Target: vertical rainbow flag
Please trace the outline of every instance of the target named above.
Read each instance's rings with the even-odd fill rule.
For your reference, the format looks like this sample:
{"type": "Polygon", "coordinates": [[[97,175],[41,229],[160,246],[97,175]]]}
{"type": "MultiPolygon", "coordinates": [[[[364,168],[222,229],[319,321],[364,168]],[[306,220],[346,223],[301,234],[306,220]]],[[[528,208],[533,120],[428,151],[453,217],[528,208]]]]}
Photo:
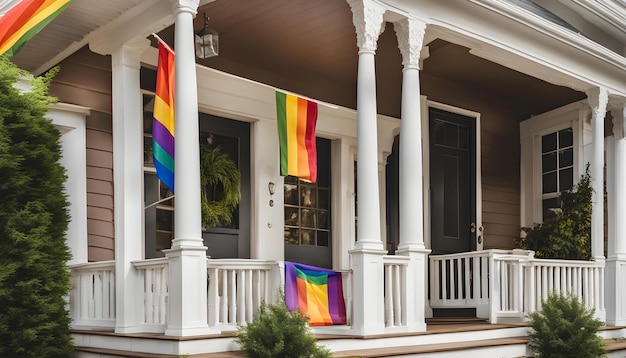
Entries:
{"type": "Polygon", "coordinates": [[[316,183],[317,171],[316,140],[315,135],[318,109],[317,103],[289,94],[276,91],[277,118],[280,147],[280,164],[282,176],[292,175],[304,180],[316,183]]]}
{"type": "Polygon", "coordinates": [[[174,59],[174,54],[172,50],[157,37],[158,41],[158,59],[155,100],[153,114],[153,125],[152,132],[153,156],[157,177],[174,193],[174,171],[175,167],[174,162],[175,154],[174,107],[175,74],[174,59]]]}
{"type": "Polygon", "coordinates": [[[6,55],[10,57],[14,55],[22,48],[25,43],[42,29],[64,10],[74,0],[23,0],[16,5],[4,14],[0,19],[0,55],[6,55]]]}
{"type": "Polygon", "coordinates": [[[285,298],[287,307],[290,311],[298,309],[300,313],[307,315],[309,318],[309,324],[316,326],[327,325],[336,325],[347,324],[346,313],[342,284],[342,276],[340,272],[325,269],[306,265],[289,262],[285,262],[285,298]]]}

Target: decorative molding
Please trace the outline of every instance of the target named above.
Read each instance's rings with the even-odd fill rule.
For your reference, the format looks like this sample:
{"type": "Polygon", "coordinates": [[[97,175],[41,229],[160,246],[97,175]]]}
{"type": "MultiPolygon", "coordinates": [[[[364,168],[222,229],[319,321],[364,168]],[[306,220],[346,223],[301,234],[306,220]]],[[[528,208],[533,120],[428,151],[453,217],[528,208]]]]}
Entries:
{"type": "Polygon", "coordinates": [[[420,55],[423,47],[425,31],[426,31],[426,23],[420,20],[410,18],[406,18],[394,23],[394,27],[398,40],[398,46],[403,58],[403,64],[405,68],[419,68],[420,55]]]}
{"type": "Polygon", "coordinates": [[[377,41],[379,36],[384,30],[384,22],[383,17],[385,10],[379,3],[372,0],[347,0],[351,8],[353,15],[353,23],[355,27],[357,36],[357,45],[359,49],[359,52],[368,52],[375,53],[377,46],[377,41]]]}
{"type": "Polygon", "coordinates": [[[626,99],[622,99],[617,103],[611,103],[609,106],[613,119],[612,121],[613,127],[613,132],[615,139],[624,139],[624,130],[626,126],[626,99]]]}
{"type": "Polygon", "coordinates": [[[591,108],[593,118],[602,118],[606,115],[606,111],[608,102],[608,90],[603,87],[596,87],[586,91],[588,98],[588,102],[591,108]]]}

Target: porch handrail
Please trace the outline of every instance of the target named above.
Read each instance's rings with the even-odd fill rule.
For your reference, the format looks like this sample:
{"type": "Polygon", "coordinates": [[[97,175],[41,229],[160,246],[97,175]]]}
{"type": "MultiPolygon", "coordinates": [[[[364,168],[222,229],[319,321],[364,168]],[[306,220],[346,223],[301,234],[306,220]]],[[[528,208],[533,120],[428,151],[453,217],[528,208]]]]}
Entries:
{"type": "Polygon", "coordinates": [[[219,327],[223,330],[234,330],[238,324],[243,324],[251,321],[263,301],[271,302],[274,293],[281,283],[275,279],[279,270],[277,262],[272,261],[241,259],[207,259],[208,279],[208,326],[219,327]]]}
{"type": "Polygon", "coordinates": [[[143,278],[143,286],[141,290],[143,295],[143,311],[141,315],[142,319],[141,324],[146,332],[164,332],[168,319],[168,310],[167,308],[169,296],[169,266],[167,258],[156,258],[132,262],[133,266],[140,271],[143,278]]]}
{"type": "Polygon", "coordinates": [[[73,328],[109,328],[114,327],[116,322],[115,291],[115,261],[104,261],[69,265],[72,285],[72,290],[69,297],[70,307],[70,313],[73,328]]]}
{"type": "Polygon", "coordinates": [[[452,308],[471,307],[476,308],[478,317],[488,318],[493,323],[511,321],[520,322],[527,319],[528,314],[541,309],[541,300],[547,298],[552,293],[572,294],[579,298],[587,308],[595,309],[597,318],[604,320],[606,315],[604,304],[604,262],[549,259],[539,259],[534,257],[534,252],[526,250],[485,250],[472,252],[443,255],[434,255],[430,257],[430,303],[432,308],[452,308]]]}

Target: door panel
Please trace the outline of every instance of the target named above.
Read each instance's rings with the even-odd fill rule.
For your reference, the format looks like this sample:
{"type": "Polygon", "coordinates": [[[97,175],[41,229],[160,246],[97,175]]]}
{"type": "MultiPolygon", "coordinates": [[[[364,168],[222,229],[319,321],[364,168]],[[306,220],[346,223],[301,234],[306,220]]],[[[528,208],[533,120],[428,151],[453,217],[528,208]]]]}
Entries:
{"type": "MultiPolygon", "coordinates": [[[[207,255],[213,258],[250,258],[250,127],[249,123],[232,120],[201,113],[199,126],[200,132],[200,140],[212,146],[220,146],[223,152],[228,154],[238,167],[241,178],[241,199],[233,215],[233,221],[229,224],[224,224],[219,227],[209,228],[203,231],[204,245],[208,248],[207,255]]],[[[218,196],[219,192],[209,192],[208,195],[218,196]]]]}
{"type": "Polygon", "coordinates": [[[440,254],[470,251],[476,249],[475,235],[472,231],[472,224],[475,220],[475,119],[436,109],[430,108],[429,113],[430,139],[431,211],[431,246],[433,254],[440,254]]]}

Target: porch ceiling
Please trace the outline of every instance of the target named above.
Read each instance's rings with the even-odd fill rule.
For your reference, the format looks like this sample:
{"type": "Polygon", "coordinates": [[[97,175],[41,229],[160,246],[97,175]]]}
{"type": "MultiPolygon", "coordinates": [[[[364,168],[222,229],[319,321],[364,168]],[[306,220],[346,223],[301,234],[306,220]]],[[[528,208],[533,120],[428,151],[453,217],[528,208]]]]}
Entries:
{"type": "MultiPolygon", "coordinates": [[[[205,11],[210,18],[209,25],[220,33],[220,56],[199,61],[203,65],[307,96],[350,108],[356,108],[357,51],[355,30],[352,24],[352,14],[346,0],[216,0],[200,7],[194,25],[195,30],[201,29],[203,24],[202,15],[205,11]]],[[[430,82],[449,83],[467,88],[507,107],[518,121],[586,97],[582,93],[534,78],[472,55],[466,48],[439,39],[430,43],[430,57],[424,61],[422,73],[422,93],[439,100],[429,92],[430,82]]],[[[91,32],[130,8],[141,0],[117,0],[103,2],[99,0],[83,0],[75,2],[43,31],[32,39],[13,60],[21,67],[33,71],[64,50],[79,43],[91,32]]],[[[402,61],[392,24],[388,24],[380,38],[376,57],[379,113],[400,117],[402,61]]],[[[162,31],[161,35],[168,43],[173,43],[173,26],[162,31]]]]}

